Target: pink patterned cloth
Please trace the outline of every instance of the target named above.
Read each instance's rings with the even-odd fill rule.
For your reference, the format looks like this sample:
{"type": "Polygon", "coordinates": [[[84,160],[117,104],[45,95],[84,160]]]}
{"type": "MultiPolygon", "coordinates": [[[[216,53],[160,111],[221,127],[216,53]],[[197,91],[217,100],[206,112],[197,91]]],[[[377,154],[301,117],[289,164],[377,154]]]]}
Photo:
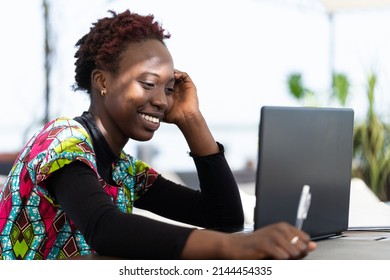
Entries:
{"type": "Polygon", "coordinates": [[[119,160],[112,165],[113,171],[112,176],[117,185],[110,185],[103,181],[97,171],[95,152],[90,137],[82,125],[72,119],[64,118],[58,118],[45,126],[33,136],[20,153],[3,187],[0,191],[0,259],[62,259],[77,255],[91,254],[91,249],[86,242],[83,236],[50,194],[45,187],[45,180],[55,171],[76,160],[83,162],[93,169],[106,192],[112,197],[114,202],[122,212],[131,213],[134,201],[143,194],[159,175],[145,163],[134,158],[122,151],[119,160]]]}

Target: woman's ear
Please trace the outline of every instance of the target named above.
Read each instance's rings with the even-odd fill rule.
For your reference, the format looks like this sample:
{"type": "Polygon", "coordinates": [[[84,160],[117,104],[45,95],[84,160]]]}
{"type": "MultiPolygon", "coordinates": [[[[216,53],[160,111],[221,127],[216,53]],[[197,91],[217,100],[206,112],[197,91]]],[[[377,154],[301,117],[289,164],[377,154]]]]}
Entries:
{"type": "Polygon", "coordinates": [[[105,92],[106,88],[106,83],[107,83],[106,79],[106,75],[105,71],[98,69],[94,69],[92,72],[91,77],[92,87],[96,92],[100,93],[104,90],[105,92]]]}

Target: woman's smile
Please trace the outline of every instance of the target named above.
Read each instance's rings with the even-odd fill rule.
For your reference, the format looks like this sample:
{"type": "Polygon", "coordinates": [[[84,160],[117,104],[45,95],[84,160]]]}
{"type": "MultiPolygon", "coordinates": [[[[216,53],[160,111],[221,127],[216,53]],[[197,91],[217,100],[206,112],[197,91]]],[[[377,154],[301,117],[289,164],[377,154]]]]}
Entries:
{"type": "Polygon", "coordinates": [[[160,119],[156,117],[153,117],[153,116],[141,113],[142,114],[140,114],[142,118],[148,121],[159,124],[160,123],[160,119]]]}
{"type": "Polygon", "coordinates": [[[160,126],[160,117],[158,117],[143,113],[140,113],[139,115],[143,121],[143,124],[145,124],[146,129],[150,131],[156,131],[160,126]]]}

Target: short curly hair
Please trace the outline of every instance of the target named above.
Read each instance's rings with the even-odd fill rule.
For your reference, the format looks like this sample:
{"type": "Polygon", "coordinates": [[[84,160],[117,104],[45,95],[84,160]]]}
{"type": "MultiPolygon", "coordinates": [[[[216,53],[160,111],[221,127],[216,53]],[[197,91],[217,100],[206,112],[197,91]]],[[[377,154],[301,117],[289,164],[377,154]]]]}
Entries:
{"type": "Polygon", "coordinates": [[[91,92],[91,75],[93,70],[97,68],[104,69],[116,74],[118,68],[121,54],[131,42],[140,42],[151,39],[155,39],[161,41],[165,46],[164,39],[170,38],[170,34],[165,32],[161,25],[155,20],[153,15],[142,16],[136,13],[133,13],[128,10],[118,14],[110,10],[112,17],[107,17],[100,19],[90,28],[90,32],[85,35],[76,43],[77,51],[74,57],[76,58],[75,65],[75,83],[72,89],[85,91],[90,94],[91,92]]]}

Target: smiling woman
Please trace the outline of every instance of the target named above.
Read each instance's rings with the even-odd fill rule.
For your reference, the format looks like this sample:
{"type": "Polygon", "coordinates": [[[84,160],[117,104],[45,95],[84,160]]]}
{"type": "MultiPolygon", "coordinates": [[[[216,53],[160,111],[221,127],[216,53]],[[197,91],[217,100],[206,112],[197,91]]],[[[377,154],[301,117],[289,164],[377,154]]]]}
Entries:
{"type": "MultiPolygon", "coordinates": [[[[95,62],[99,66],[90,73],[92,78],[90,84],[92,101],[89,111],[95,116],[95,120],[98,125],[103,127],[102,132],[114,152],[119,153],[127,142],[129,138],[140,141],[150,140],[167,113],[171,111],[173,103],[172,93],[175,81],[174,70],[172,58],[165,45],[155,38],[144,42],[129,43],[122,55],[123,57],[113,71],[108,68],[104,62],[95,62]]],[[[81,57],[76,63],[80,63],[81,57]]]]}
{"type": "Polygon", "coordinates": [[[19,155],[0,193],[0,259],[59,259],[94,253],[123,258],[148,259],[251,259],[274,258],[280,259],[301,258],[316,247],[307,234],[285,223],[275,224],[255,231],[251,234],[229,234],[213,230],[217,228],[242,228],[244,219],[239,190],[224,155],[223,145],[215,141],[199,108],[196,87],[187,73],[175,69],[172,57],[164,42],[169,36],[152,15],[144,16],[126,10],[122,13],[110,12],[110,17],[102,18],[95,22],[89,32],[77,42],[75,89],[86,91],[90,97],[90,108],[77,118],[59,117],[44,125],[28,142],[19,155]],[[185,138],[198,173],[200,185],[200,191],[185,187],[165,178],[148,164],[126,153],[123,149],[128,142],[151,140],[162,121],[175,125],[185,138]],[[195,226],[189,227],[169,224],[132,213],[133,207],[151,211],[164,217],[195,226]],[[289,242],[293,238],[297,240],[293,243],[289,242]]]}

